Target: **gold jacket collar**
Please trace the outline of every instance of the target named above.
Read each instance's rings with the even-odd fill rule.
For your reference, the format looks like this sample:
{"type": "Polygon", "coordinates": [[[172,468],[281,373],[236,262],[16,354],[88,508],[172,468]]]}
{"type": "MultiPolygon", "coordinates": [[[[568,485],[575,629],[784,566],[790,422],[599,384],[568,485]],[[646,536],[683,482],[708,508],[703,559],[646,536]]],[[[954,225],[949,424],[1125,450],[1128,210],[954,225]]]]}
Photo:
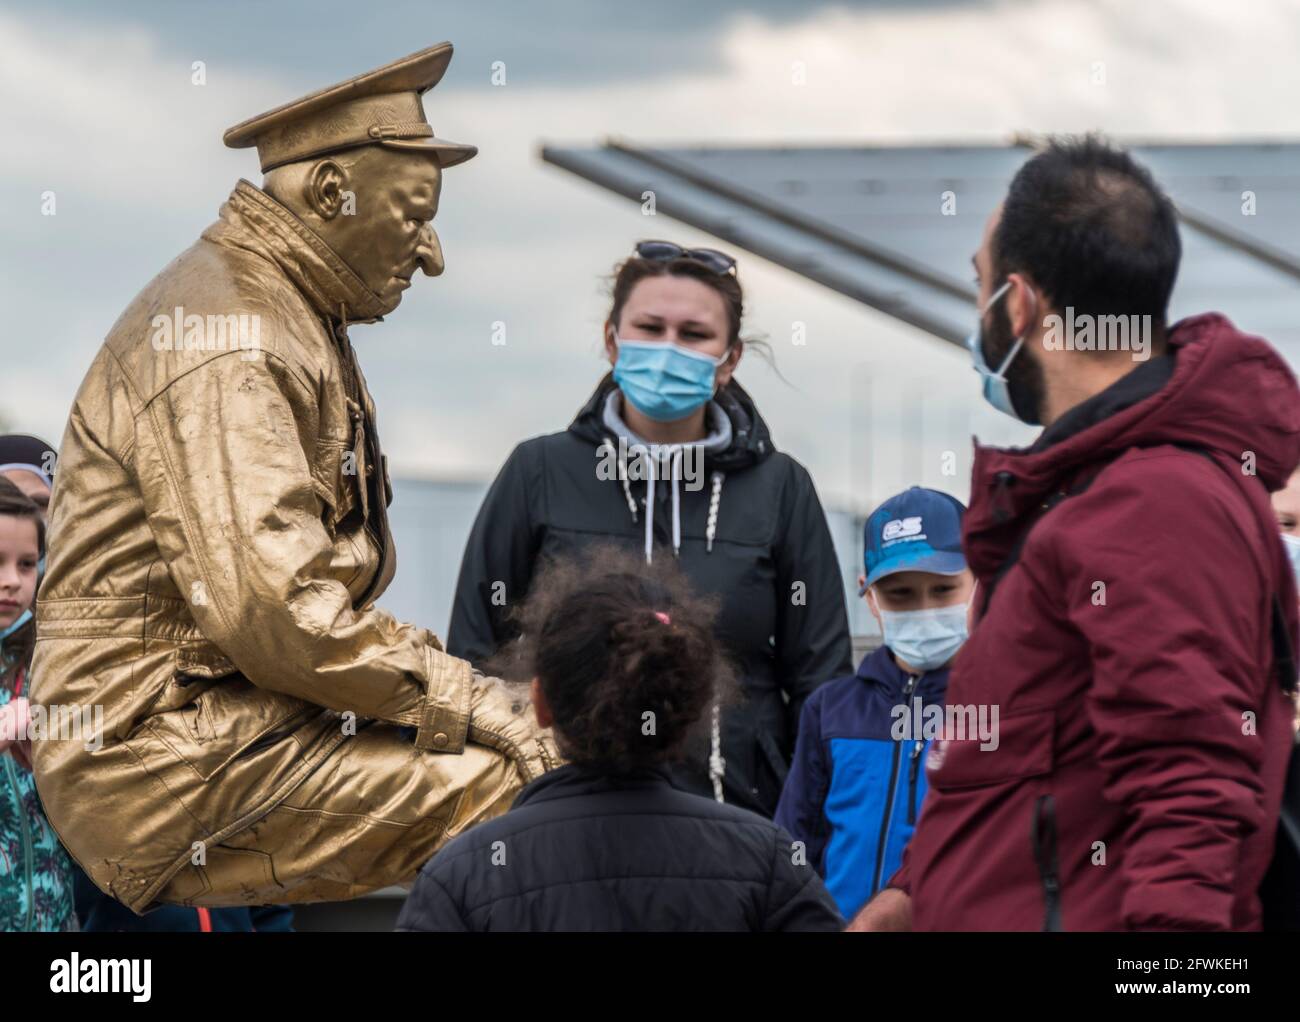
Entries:
{"type": "Polygon", "coordinates": [[[275,262],[305,296],[319,315],[330,321],[347,323],[372,322],[381,318],[384,303],[345,262],[322,239],[287,208],[245,179],[241,179],[220,210],[220,220],[204,231],[203,237],[211,242],[247,249],[275,262]]]}

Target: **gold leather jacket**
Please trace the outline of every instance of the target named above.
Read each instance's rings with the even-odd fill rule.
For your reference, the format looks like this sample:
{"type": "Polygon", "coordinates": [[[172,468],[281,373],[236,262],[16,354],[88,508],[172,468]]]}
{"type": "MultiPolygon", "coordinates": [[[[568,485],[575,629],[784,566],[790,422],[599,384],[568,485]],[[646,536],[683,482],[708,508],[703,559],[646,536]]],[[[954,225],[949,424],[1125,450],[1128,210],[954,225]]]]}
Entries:
{"type": "MultiPolygon", "coordinates": [[[[194,842],[214,843],[256,823],[339,748],[351,719],[412,727],[415,749],[452,759],[470,742],[496,749],[518,767],[520,786],[554,764],[547,740],[496,683],[445,653],[436,637],[373,606],[393,575],[394,552],[385,509],[392,492],[374,429],[375,411],[346,335],[346,323],[377,319],[378,300],[336,254],[288,210],[248,182],[240,181],[213,225],[139,294],[109,333],[78,392],[63,439],[50,519],[48,563],[38,600],[33,700],[47,706],[103,707],[100,739],[34,741],[34,768],[43,804],[62,841],[98,885],[138,912],[187,864],[194,842]]],[[[457,816],[473,815],[474,784],[469,778],[457,816]]]]}

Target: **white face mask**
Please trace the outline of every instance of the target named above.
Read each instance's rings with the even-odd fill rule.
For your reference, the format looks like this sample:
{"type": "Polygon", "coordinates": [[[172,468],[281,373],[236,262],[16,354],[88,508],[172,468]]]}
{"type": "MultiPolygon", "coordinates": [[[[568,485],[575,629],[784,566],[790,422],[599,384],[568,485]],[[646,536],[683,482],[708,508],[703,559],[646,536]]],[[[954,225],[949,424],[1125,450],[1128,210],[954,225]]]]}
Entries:
{"type": "Polygon", "coordinates": [[[1286,551],[1290,560],[1292,569],[1297,581],[1297,587],[1300,588],[1300,538],[1284,533],[1282,537],[1286,551]]]}
{"type": "Polygon", "coordinates": [[[888,611],[877,607],[881,617],[884,642],[897,657],[921,672],[931,671],[944,665],[955,655],[968,636],[967,623],[968,603],[943,607],[901,612],[888,611]]]}

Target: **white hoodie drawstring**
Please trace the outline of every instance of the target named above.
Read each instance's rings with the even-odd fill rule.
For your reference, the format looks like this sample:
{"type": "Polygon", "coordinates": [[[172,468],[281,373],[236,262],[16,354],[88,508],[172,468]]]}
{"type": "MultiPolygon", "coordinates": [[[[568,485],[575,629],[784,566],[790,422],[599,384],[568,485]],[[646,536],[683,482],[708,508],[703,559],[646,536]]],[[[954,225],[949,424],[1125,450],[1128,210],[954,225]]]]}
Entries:
{"type": "Polygon", "coordinates": [[[683,449],[679,444],[670,451],[670,477],[672,484],[672,501],[673,519],[672,538],[675,557],[679,555],[681,538],[680,521],[680,501],[679,486],[683,456],[683,449]]]}
{"type": "Polygon", "coordinates": [[[638,520],[638,514],[635,501],[631,493],[630,486],[626,477],[623,478],[623,486],[625,495],[634,523],[638,520]]]}
{"type": "MultiPolygon", "coordinates": [[[[708,761],[708,773],[715,800],[720,803],[725,803],[723,782],[725,777],[726,762],[722,754],[720,704],[714,701],[711,712],[710,749],[708,761]]],[[[669,450],[669,480],[672,485],[672,537],[674,556],[679,556],[681,541],[680,508],[680,487],[684,450],[680,444],[669,450]]],[[[647,564],[653,563],[653,529],[657,468],[657,460],[646,455],[645,460],[648,465],[644,548],[647,564]]],[[[711,553],[716,532],[721,490],[726,475],[720,471],[714,471],[711,476],[712,483],[706,528],[706,553],[711,553]]],[[[620,474],[624,492],[634,523],[637,519],[636,503],[631,493],[625,461],[622,461],[620,474]]]]}
{"type": "Polygon", "coordinates": [[[709,776],[713,789],[715,800],[720,803],[725,802],[723,788],[723,779],[725,775],[725,762],[721,750],[721,716],[719,704],[715,701],[712,708],[711,737],[711,747],[709,759],[709,776]]]}
{"type": "MultiPolygon", "coordinates": [[[[677,446],[670,450],[670,480],[673,484],[672,505],[673,517],[672,540],[675,557],[680,554],[681,538],[680,492],[679,485],[683,480],[684,447],[677,446]]],[[[705,530],[706,553],[711,553],[716,536],[721,492],[726,473],[715,471],[711,473],[711,490],[705,530]]],[[[646,513],[644,546],[647,563],[653,563],[653,520],[656,485],[655,461],[647,455],[645,459],[649,466],[647,482],[646,513]]],[[[626,458],[621,458],[618,473],[626,501],[634,523],[638,521],[637,504],[631,489],[626,458]]]]}
{"type": "MultiPolygon", "coordinates": [[[[679,556],[681,543],[680,490],[684,452],[683,445],[673,445],[667,451],[668,481],[672,488],[672,541],[674,556],[679,556]]],[[[646,456],[648,468],[644,546],[647,564],[653,563],[653,552],[654,536],[653,529],[658,461],[657,457],[646,456]]],[[[625,492],[630,496],[625,474],[625,492]]],[[[633,511],[635,522],[635,506],[631,504],[633,511]]]]}
{"type": "Polygon", "coordinates": [[[653,557],[653,526],[655,502],[656,465],[653,457],[646,457],[645,461],[648,466],[644,547],[647,564],[651,564],[653,557]]]}
{"type": "MultiPolygon", "coordinates": [[[[635,524],[638,520],[638,514],[635,500],[631,492],[626,457],[620,454],[619,471],[619,476],[628,506],[635,524]]],[[[607,438],[603,443],[611,450],[615,449],[613,443],[607,438]]]]}
{"type": "Polygon", "coordinates": [[[717,519],[720,506],[720,494],[725,474],[715,470],[712,474],[712,487],[706,525],[706,553],[711,553],[716,531],[717,519]]]}

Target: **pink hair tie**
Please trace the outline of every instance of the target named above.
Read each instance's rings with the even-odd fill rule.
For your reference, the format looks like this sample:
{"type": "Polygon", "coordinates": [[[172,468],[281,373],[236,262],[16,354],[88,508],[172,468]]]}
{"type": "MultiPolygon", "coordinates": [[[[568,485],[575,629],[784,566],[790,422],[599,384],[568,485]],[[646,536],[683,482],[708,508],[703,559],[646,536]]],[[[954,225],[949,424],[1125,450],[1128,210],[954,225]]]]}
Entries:
{"type": "Polygon", "coordinates": [[[670,617],[666,612],[660,611],[655,611],[654,616],[665,625],[670,625],[671,621],[670,617]]]}

